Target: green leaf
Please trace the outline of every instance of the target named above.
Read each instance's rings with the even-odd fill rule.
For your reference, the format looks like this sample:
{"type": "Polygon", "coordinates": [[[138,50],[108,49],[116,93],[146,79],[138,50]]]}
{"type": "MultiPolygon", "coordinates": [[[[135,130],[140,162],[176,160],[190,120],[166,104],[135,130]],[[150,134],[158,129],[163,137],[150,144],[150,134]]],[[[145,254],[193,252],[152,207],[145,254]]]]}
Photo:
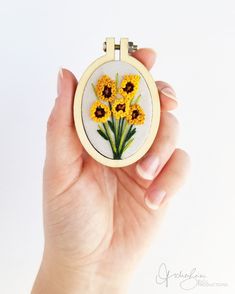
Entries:
{"type": "Polygon", "coordinates": [[[113,122],[109,121],[108,120],[108,124],[113,133],[115,134],[115,131],[113,122]]]}
{"type": "Polygon", "coordinates": [[[127,133],[128,135],[129,130],[127,131],[128,126],[129,126],[126,120],[125,120],[123,125],[123,129],[122,129],[120,138],[119,143],[119,148],[117,149],[121,150],[123,147],[123,143],[125,140],[127,133]]]}
{"type": "Polygon", "coordinates": [[[109,140],[105,133],[100,129],[97,130],[97,131],[105,140],[109,140]]]}
{"type": "Polygon", "coordinates": [[[136,132],[136,128],[133,129],[129,132],[128,133],[126,137],[125,142],[127,142],[136,132]]]}
{"type": "Polygon", "coordinates": [[[131,101],[131,105],[135,104],[139,104],[138,103],[141,97],[141,95],[138,95],[138,96],[135,100],[134,97],[131,101]]]}
{"type": "Polygon", "coordinates": [[[103,122],[103,126],[105,130],[106,134],[107,137],[111,145],[113,152],[114,153],[116,153],[117,149],[116,151],[116,147],[114,141],[112,137],[112,135],[109,131],[109,129],[106,121],[104,124],[103,122]]]}
{"type": "Polygon", "coordinates": [[[130,146],[134,140],[134,138],[133,138],[129,140],[126,144],[123,150],[124,153],[130,146]]]}
{"type": "Polygon", "coordinates": [[[118,90],[119,77],[117,72],[116,74],[115,80],[116,84],[116,89],[118,90]]]}

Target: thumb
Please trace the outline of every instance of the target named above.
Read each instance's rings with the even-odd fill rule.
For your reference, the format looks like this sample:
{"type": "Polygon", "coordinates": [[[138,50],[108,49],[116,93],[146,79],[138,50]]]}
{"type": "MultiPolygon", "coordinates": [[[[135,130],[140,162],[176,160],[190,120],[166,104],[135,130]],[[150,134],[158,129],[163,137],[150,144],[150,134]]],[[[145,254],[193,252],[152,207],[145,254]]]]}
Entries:
{"type": "Polygon", "coordinates": [[[73,105],[74,97],[77,85],[77,81],[74,75],[69,71],[65,69],[60,69],[58,76],[58,84],[57,86],[58,96],[55,101],[55,104],[49,117],[47,124],[47,144],[46,161],[52,162],[55,169],[58,168],[64,168],[78,160],[82,153],[83,149],[80,142],[75,129],[73,117],[73,105]]]}

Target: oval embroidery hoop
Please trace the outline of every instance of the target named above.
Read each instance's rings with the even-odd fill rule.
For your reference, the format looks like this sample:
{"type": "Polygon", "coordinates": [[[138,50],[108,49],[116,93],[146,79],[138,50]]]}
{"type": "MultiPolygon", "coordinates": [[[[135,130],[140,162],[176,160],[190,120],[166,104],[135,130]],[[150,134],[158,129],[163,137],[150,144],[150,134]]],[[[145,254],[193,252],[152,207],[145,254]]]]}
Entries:
{"type": "MultiPolygon", "coordinates": [[[[97,161],[104,165],[112,167],[122,167],[130,165],[140,159],[150,148],[156,136],[158,130],[160,119],[160,104],[158,92],[155,82],[149,72],[144,65],[135,58],[129,55],[130,52],[134,52],[138,47],[131,42],[128,42],[128,38],[121,38],[120,45],[115,43],[115,38],[106,38],[106,42],[104,44],[104,50],[107,53],[93,62],[87,69],[82,76],[78,84],[75,95],[74,104],[74,120],[77,133],[83,146],[90,156],[91,156],[97,161]],[[82,102],[87,82],[91,76],[98,68],[107,63],[115,60],[115,50],[120,50],[119,60],[128,64],[135,68],[144,79],[149,90],[152,104],[152,113],[151,122],[147,137],[141,146],[137,150],[136,152],[127,158],[119,159],[110,158],[104,155],[96,149],[89,139],[84,126],[82,110],[83,112],[82,102]]],[[[148,113],[144,114],[148,116],[148,113]]]]}

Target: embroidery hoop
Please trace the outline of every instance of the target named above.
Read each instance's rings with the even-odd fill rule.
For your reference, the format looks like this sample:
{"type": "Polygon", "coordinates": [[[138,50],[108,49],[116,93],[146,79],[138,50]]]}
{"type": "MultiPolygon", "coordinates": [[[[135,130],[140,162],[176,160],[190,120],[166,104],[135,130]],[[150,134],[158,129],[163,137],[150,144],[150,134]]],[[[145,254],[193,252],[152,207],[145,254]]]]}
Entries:
{"type": "Polygon", "coordinates": [[[74,101],[74,120],[77,133],[82,144],[89,155],[102,164],[111,167],[122,167],[130,165],[139,160],[143,156],[144,156],[151,146],[156,136],[158,130],[160,119],[160,100],[155,82],[151,75],[144,65],[135,58],[129,55],[129,52],[135,51],[137,47],[130,42],[128,42],[128,38],[120,38],[120,45],[115,44],[115,38],[106,38],[106,42],[104,44],[104,50],[107,53],[94,61],[86,70],[79,81],[76,91],[74,101]],[[152,100],[152,117],[151,126],[149,130],[149,134],[143,145],[138,149],[136,153],[129,157],[124,159],[115,159],[107,158],[96,150],[89,140],[84,128],[82,114],[82,100],[85,87],[89,78],[95,70],[105,63],[112,61],[115,61],[115,50],[120,50],[119,60],[130,64],[140,72],[145,80],[150,92],[152,100]]]}

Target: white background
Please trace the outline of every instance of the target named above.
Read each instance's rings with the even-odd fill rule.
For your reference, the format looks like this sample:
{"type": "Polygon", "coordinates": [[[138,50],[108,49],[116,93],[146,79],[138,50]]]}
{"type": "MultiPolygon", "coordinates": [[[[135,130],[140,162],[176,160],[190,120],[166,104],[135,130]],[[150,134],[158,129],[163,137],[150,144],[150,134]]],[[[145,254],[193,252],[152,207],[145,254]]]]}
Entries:
{"type": "Polygon", "coordinates": [[[231,0],[217,1],[202,0],[154,1],[108,1],[104,0],[96,1],[23,1],[0,0],[0,190],[0,294],[29,293],[39,265],[43,246],[42,212],[41,205],[41,181],[45,144],[44,140],[46,121],[56,95],[56,84],[57,72],[60,66],[70,68],[79,77],[90,63],[102,54],[102,44],[106,36],[121,37],[128,37],[142,47],[154,47],[158,53],[157,63],[152,72],[156,79],[166,80],[174,86],[180,102],[180,109],[176,112],[182,126],[180,146],[188,150],[192,159],[192,171],[186,186],[175,197],[156,241],[136,273],[129,293],[184,293],[177,281],[171,281],[168,288],[154,284],[158,266],[164,261],[172,272],[183,270],[188,273],[195,266],[200,274],[205,274],[210,282],[222,282],[230,284],[225,288],[201,287],[189,292],[202,294],[233,293],[235,289],[234,276],[234,212],[235,208],[234,173],[235,160],[234,123],[235,29],[235,2],[231,0]]]}

